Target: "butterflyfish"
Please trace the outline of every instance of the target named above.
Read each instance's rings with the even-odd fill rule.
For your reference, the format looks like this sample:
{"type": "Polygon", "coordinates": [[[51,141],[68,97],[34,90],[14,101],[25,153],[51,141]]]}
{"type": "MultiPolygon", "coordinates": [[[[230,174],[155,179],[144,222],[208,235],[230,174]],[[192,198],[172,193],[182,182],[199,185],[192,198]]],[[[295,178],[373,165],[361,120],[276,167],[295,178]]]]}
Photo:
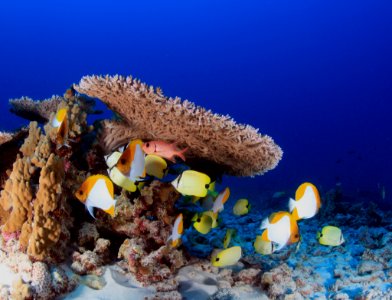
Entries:
{"type": "Polygon", "coordinates": [[[145,165],[145,159],[144,154],[142,148],[142,142],[139,138],[130,142],[120,157],[116,165],[116,166],[121,173],[132,181],[134,182],[139,181],[146,176],[145,165]]]}
{"type": "Polygon", "coordinates": [[[104,156],[106,163],[109,169],[114,168],[122,154],[122,152],[116,151],[108,155],[104,156]]]}
{"type": "Polygon", "coordinates": [[[262,235],[263,241],[269,241],[277,243],[277,248],[274,250],[280,250],[286,245],[295,243],[299,241],[299,232],[297,223],[290,213],[282,211],[272,214],[261,223],[261,229],[265,229],[262,235]]]}
{"type": "Polygon", "coordinates": [[[69,147],[68,143],[67,145],[68,139],[69,130],[68,117],[68,112],[67,108],[60,108],[56,113],[56,114],[53,119],[51,125],[55,128],[57,128],[56,139],[57,146],[58,150],[60,147],[65,146],[69,147]]]}
{"type": "Polygon", "coordinates": [[[161,157],[156,155],[150,154],[145,157],[145,165],[146,173],[151,176],[161,179],[166,175],[168,169],[167,166],[167,162],[161,157]]]}
{"type": "Polygon", "coordinates": [[[217,267],[221,267],[230,266],[236,264],[240,259],[242,254],[242,250],[240,246],[234,246],[221,251],[216,255],[211,257],[211,262],[213,266],[217,267]]]}
{"type": "Polygon", "coordinates": [[[198,215],[196,219],[194,221],[193,226],[198,232],[202,234],[205,234],[209,233],[212,227],[212,223],[213,221],[211,217],[207,215],[201,214],[203,215],[198,215]]]}
{"type": "Polygon", "coordinates": [[[251,206],[248,200],[246,199],[239,199],[236,203],[233,208],[233,214],[239,216],[241,216],[247,214],[249,211],[251,206]]]}
{"type": "Polygon", "coordinates": [[[87,178],[82,184],[75,194],[76,198],[83,203],[84,203],[91,216],[94,217],[93,208],[99,208],[101,209],[113,217],[114,217],[116,200],[114,200],[114,191],[113,184],[107,176],[101,175],[94,175],[87,178]]]}
{"type": "Polygon", "coordinates": [[[338,246],[344,243],[345,242],[341,229],[337,227],[333,226],[324,226],[321,231],[317,233],[317,238],[320,244],[328,246],[338,246]]]}
{"type": "Polygon", "coordinates": [[[227,229],[226,232],[223,242],[223,245],[224,249],[228,248],[229,244],[230,246],[231,239],[234,233],[235,233],[235,229],[227,229]]]}
{"type": "Polygon", "coordinates": [[[55,128],[59,128],[64,120],[67,118],[67,114],[68,112],[67,108],[61,108],[60,107],[53,118],[51,125],[55,128]]]}
{"type": "Polygon", "coordinates": [[[177,216],[172,229],[172,234],[169,236],[168,241],[170,241],[170,245],[173,247],[178,247],[181,241],[181,237],[183,232],[183,216],[181,212],[178,216],[177,216]]]}
{"type": "Polygon", "coordinates": [[[224,208],[224,205],[227,201],[230,195],[230,190],[227,186],[224,190],[219,193],[214,202],[212,210],[215,213],[221,212],[224,208]]]}
{"type": "Polygon", "coordinates": [[[218,214],[216,213],[211,212],[213,211],[206,211],[201,214],[204,215],[209,216],[212,220],[212,228],[216,228],[218,225],[218,214]]]}
{"type": "Polygon", "coordinates": [[[118,186],[130,192],[135,192],[137,189],[142,183],[143,182],[134,182],[127,177],[121,172],[119,170],[117,167],[113,167],[113,168],[109,170],[109,176],[112,181],[118,186]]]}
{"type": "Polygon", "coordinates": [[[175,157],[178,157],[185,161],[185,157],[184,154],[188,149],[189,148],[182,149],[182,150],[177,147],[175,143],[169,143],[162,141],[148,141],[150,142],[145,142],[142,147],[144,152],[147,154],[154,154],[169,160],[173,162],[175,162],[175,157]]]}
{"type": "Polygon", "coordinates": [[[295,199],[289,199],[289,210],[292,214],[295,220],[307,219],[312,217],[316,215],[321,205],[321,202],[318,190],[313,184],[306,182],[301,184],[296,191],[295,199]]]}
{"type": "Polygon", "coordinates": [[[207,193],[211,180],[209,176],[203,173],[197,171],[191,170],[187,170],[180,174],[176,179],[171,182],[174,187],[177,191],[183,195],[195,196],[200,197],[206,197],[207,193]]]}
{"type": "Polygon", "coordinates": [[[256,252],[263,255],[269,255],[273,253],[276,249],[277,248],[277,244],[271,241],[267,241],[262,238],[262,235],[258,235],[260,236],[257,236],[255,241],[254,244],[253,243],[256,252]]]}

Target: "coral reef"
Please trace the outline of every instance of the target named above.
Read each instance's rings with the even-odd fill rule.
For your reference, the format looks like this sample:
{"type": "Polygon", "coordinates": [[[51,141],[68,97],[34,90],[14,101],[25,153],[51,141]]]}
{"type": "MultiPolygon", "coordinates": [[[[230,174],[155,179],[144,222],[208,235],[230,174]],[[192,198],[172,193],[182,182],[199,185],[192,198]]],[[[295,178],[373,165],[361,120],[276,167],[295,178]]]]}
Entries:
{"type": "Polygon", "coordinates": [[[207,161],[216,163],[225,172],[232,175],[247,176],[262,174],[276,166],[282,157],[282,151],[269,136],[259,134],[258,130],[249,125],[237,124],[228,116],[221,116],[198,106],[187,100],[182,101],[178,98],[168,98],[164,96],[159,88],[155,89],[131,77],[111,76],[102,77],[98,76],[87,76],[82,78],[79,84],[74,86],[78,92],[93,97],[99,98],[123,118],[129,127],[129,130],[125,130],[124,125],[118,122],[104,123],[104,126],[109,126],[103,132],[112,135],[108,139],[104,136],[101,140],[108,143],[102,145],[106,152],[111,152],[118,143],[117,139],[123,141],[125,137],[129,139],[139,138],[145,140],[152,140],[157,139],[176,143],[181,146],[190,148],[186,155],[190,158],[201,158],[207,161]],[[116,133],[116,137],[111,134],[116,133]]]}

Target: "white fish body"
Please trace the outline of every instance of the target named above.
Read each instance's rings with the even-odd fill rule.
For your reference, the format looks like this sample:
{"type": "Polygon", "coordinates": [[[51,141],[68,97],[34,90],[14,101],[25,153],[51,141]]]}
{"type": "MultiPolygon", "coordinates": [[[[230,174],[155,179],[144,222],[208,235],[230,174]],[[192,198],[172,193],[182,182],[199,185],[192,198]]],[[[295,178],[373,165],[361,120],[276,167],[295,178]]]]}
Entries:
{"type": "Polygon", "coordinates": [[[93,213],[93,209],[94,207],[99,208],[103,210],[108,210],[111,206],[115,206],[116,202],[117,201],[113,199],[108,190],[105,180],[101,179],[97,180],[93,187],[90,191],[86,200],[85,205],[90,214],[95,218],[93,213]]]}
{"type": "Polygon", "coordinates": [[[291,234],[290,227],[290,219],[288,215],[282,217],[279,221],[273,224],[270,223],[268,218],[267,218],[262,222],[261,229],[268,229],[268,238],[269,240],[278,244],[277,248],[274,250],[279,250],[283,248],[288,242],[290,238],[291,234]]]}
{"type": "Polygon", "coordinates": [[[135,148],[135,152],[133,161],[131,166],[129,175],[127,176],[131,181],[135,182],[139,180],[143,177],[143,175],[145,168],[145,159],[144,154],[139,144],[137,144],[135,148]]]}
{"type": "Polygon", "coordinates": [[[313,187],[308,186],[305,190],[304,195],[298,200],[290,199],[289,202],[289,211],[291,212],[296,208],[297,208],[298,216],[302,219],[307,219],[313,217],[317,212],[317,203],[314,192],[312,188],[313,187]]]}

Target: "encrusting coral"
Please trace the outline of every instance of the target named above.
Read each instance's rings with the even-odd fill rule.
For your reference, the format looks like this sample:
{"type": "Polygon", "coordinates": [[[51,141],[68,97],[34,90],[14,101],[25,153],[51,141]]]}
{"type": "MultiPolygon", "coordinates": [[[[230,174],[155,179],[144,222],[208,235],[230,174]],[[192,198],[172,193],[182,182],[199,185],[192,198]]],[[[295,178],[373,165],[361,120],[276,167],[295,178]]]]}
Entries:
{"type": "MultiPolygon", "coordinates": [[[[125,137],[129,139],[155,140],[157,139],[169,142],[174,142],[183,147],[189,147],[187,155],[190,159],[197,158],[216,163],[227,174],[242,176],[250,176],[262,174],[276,167],[282,156],[282,151],[269,136],[260,134],[258,130],[249,125],[238,124],[228,116],[222,116],[198,106],[187,100],[182,101],[178,98],[166,98],[160,89],[155,89],[131,77],[111,76],[102,77],[98,76],[87,76],[82,78],[79,84],[74,86],[77,91],[88,96],[99,98],[123,118],[129,127],[128,131],[124,130],[124,125],[117,122],[103,124],[112,128],[119,126],[120,134],[109,138],[103,137],[102,141],[108,141],[107,145],[101,145],[105,151],[109,152],[115,149],[116,143],[115,138],[123,141],[125,137]]],[[[105,132],[113,133],[118,130],[105,129],[105,132]]]]}

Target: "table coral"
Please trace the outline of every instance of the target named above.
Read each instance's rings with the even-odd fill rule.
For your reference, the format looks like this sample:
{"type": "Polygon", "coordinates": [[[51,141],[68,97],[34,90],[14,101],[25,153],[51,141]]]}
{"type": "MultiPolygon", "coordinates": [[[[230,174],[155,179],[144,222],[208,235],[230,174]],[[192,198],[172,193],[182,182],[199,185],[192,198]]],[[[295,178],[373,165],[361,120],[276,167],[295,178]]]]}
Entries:
{"type": "MultiPolygon", "coordinates": [[[[243,176],[251,176],[261,174],[276,167],[282,156],[282,151],[269,136],[260,134],[258,130],[249,125],[238,124],[228,116],[219,115],[196,105],[187,100],[182,101],[178,98],[166,98],[160,89],[155,89],[131,77],[111,76],[87,76],[82,78],[79,84],[74,86],[77,91],[92,97],[97,97],[103,101],[124,119],[129,126],[129,130],[125,132],[123,124],[111,123],[112,128],[119,125],[121,134],[116,134],[117,138],[123,140],[125,136],[129,139],[140,138],[144,140],[160,139],[169,142],[175,142],[184,147],[190,147],[186,155],[190,158],[194,157],[204,159],[210,162],[214,162],[228,174],[243,176]]],[[[104,137],[102,141],[108,140],[112,142],[107,145],[102,145],[105,150],[109,152],[115,150],[111,146],[119,144],[113,141],[114,137],[108,139],[104,137]]]]}

